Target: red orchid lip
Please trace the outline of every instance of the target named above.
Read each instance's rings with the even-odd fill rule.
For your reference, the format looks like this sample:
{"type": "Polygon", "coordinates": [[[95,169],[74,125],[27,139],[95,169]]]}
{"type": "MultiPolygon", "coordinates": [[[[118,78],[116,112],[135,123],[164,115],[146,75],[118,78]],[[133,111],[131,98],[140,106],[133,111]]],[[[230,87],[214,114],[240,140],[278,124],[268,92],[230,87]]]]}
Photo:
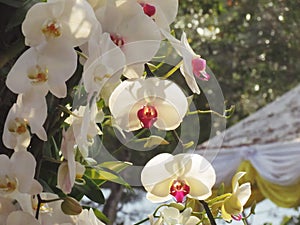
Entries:
{"type": "Polygon", "coordinates": [[[158,114],[156,108],[153,106],[145,105],[147,106],[143,106],[139,111],[138,109],[137,115],[141,123],[144,128],[150,128],[152,127],[154,123],[157,119],[158,114]]]}
{"type": "Polygon", "coordinates": [[[182,203],[184,200],[186,195],[189,194],[190,190],[190,187],[184,182],[186,181],[178,180],[174,180],[170,188],[170,194],[174,196],[177,202],[182,203]]]}

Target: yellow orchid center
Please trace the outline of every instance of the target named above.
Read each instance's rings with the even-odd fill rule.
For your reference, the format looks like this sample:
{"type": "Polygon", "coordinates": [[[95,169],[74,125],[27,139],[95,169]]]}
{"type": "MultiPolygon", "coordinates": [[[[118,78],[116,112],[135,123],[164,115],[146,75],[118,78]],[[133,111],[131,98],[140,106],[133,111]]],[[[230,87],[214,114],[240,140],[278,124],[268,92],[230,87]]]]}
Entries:
{"type": "Polygon", "coordinates": [[[19,134],[19,135],[23,134],[27,131],[27,127],[28,123],[25,119],[21,118],[15,118],[14,120],[10,121],[8,128],[9,131],[13,133],[19,134]]]}
{"type": "Polygon", "coordinates": [[[39,66],[37,65],[36,67],[29,72],[28,77],[31,81],[32,84],[38,84],[47,82],[48,78],[48,69],[43,69],[39,66]]]}
{"type": "Polygon", "coordinates": [[[141,122],[142,126],[145,128],[151,128],[153,124],[157,119],[158,114],[156,108],[154,106],[146,105],[139,109],[137,113],[138,118],[141,122]]]}
{"type": "Polygon", "coordinates": [[[9,193],[13,192],[16,188],[17,186],[17,182],[16,178],[13,177],[13,178],[6,175],[4,176],[0,176],[0,193],[6,194],[4,193],[9,193]]]}
{"type": "Polygon", "coordinates": [[[60,23],[55,20],[48,20],[43,24],[42,29],[42,31],[45,36],[45,37],[50,38],[56,38],[61,36],[62,32],[62,27],[60,23]]]}
{"type": "MultiPolygon", "coordinates": [[[[53,209],[49,207],[50,206],[46,203],[40,203],[40,205],[39,212],[42,213],[52,213],[53,211],[53,209]]],[[[31,201],[32,205],[32,209],[36,211],[38,208],[38,200],[36,196],[34,196],[36,195],[32,196],[31,201]]]]}
{"type": "Polygon", "coordinates": [[[100,75],[95,75],[94,77],[94,81],[97,82],[101,82],[105,79],[108,79],[112,77],[112,75],[108,74],[104,74],[106,75],[98,76],[100,75]]]}
{"type": "Polygon", "coordinates": [[[189,194],[190,190],[190,188],[186,183],[185,181],[181,180],[174,180],[170,188],[170,194],[174,196],[177,202],[181,203],[182,202],[183,202],[186,195],[189,194]]]}

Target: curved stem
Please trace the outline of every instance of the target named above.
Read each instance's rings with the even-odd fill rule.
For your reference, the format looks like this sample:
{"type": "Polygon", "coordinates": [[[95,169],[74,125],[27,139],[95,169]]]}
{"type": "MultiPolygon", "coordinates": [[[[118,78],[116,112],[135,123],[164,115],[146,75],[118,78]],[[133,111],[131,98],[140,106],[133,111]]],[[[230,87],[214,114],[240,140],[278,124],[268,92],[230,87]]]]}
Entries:
{"type": "Polygon", "coordinates": [[[213,110],[199,110],[188,112],[187,115],[203,114],[206,114],[211,113],[223,118],[227,119],[231,117],[234,111],[235,107],[236,106],[231,106],[230,108],[225,110],[223,115],[213,110]],[[229,115],[225,115],[228,113],[229,111],[229,115]]]}
{"type": "Polygon", "coordinates": [[[178,64],[169,71],[167,71],[169,72],[162,77],[165,79],[166,79],[175,73],[180,67],[183,63],[183,60],[181,60],[178,64]]]}
{"type": "Polygon", "coordinates": [[[87,56],[83,53],[77,50],[75,50],[78,55],[82,57],[86,60],[88,59],[88,56],[87,56]]]}
{"type": "Polygon", "coordinates": [[[138,225],[143,223],[149,220],[149,217],[148,217],[144,219],[134,224],[134,225],[138,225]]]}
{"type": "Polygon", "coordinates": [[[214,204],[214,203],[224,199],[232,195],[231,193],[228,193],[221,195],[214,198],[208,201],[207,200],[207,204],[211,205],[214,204]]]}
{"type": "Polygon", "coordinates": [[[204,200],[199,200],[199,201],[203,206],[205,210],[211,225],[217,225],[212,214],[208,205],[204,200]]]}

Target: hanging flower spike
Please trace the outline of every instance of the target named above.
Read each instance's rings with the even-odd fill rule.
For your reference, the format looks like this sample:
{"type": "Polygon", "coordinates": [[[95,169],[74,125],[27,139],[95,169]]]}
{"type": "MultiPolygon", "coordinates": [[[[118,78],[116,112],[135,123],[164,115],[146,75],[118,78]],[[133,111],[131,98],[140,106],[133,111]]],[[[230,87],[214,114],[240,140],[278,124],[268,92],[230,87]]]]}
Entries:
{"type": "Polygon", "coordinates": [[[231,221],[233,219],[237,220],[241,220],[242,218],[240,214],[243,210],[243,206],[245,205],[249,198],[251,194],[251,187],[249,182],[245,183],[240,186],[239,185],[238,181],[241,177],[245,175],[245,172],[237,172],[239,173],[235,174],[232,180],[232,195],[226,198],[221,208],[222,218],[227,221],[231,221]]]}
{"type": "Polygon", "coordinates": [[[144,64],[152,59],[159,49],[161,40],[161,35],[158,27],[155,23],[149,16],[145,15],[140,5],[134,0],[129,1],[116,1],[115,5],[111,0],[103,7],[97,9],[95,13],[102,26],[103,33],[109,33],[112,42],[121,49],[125,56],[126,60],[126,66],[124,72],[124,76],[130,79],[133,78],[138,78],[142,76],[144,71],[144,64]]]}
{"type": "Polygon", "coordinates": [[[109,108],[118,126],[120,126],[123,130],[128,131],[137,130],[141,128],[150,128],[153,126],[163,130],[172,130],[177,128],[180,124],[187,111],[188,104],[185,96],[181,89],[176,84],[169,80],[162,80],[158,78],[149,78],[147,79],[126,80],[116,87],[109,100],[109,108]]]}
{"type": "Polygon", "coordinates": [[[177,202],[183,202],[186,197],[194,198],[199,200],[203,200],[207,198],[212,194],[211,189],[215,182],[216,178],[215,171],[209,162],[201,156],[197,154],[179,154],[174,156],[167,153],[162,153],[151,159],[144,167],[141,174],[141,181],[147,192],[147,198],[153,202],[163,202],[171,199],[174,197],[177,202]]]}
{"type": "Polygon", "coordinates": [[[60,42],[69,47],[75,47],[81,45],[87,41],[94,29],[98,26],[100,26],[96,18],[92,8],[86,0],[59,0],[55,1],[52,1],[37,3],[29,9],[22,24],[22,31],[25,37],[25,44],[29,46],[37,46],[46,42],[60,42]]]}

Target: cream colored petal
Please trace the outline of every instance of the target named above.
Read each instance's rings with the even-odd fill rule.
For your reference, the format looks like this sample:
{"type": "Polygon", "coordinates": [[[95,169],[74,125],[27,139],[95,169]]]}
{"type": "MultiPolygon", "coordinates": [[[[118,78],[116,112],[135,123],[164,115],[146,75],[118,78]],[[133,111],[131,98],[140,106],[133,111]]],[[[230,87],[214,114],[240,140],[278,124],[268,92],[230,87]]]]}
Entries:
{"type": "Polygon", "coordinates": [[[170,104],[166,101],[162,101],[158,99],[156,99],[153,104],[156,108],[158,113],[158,117],[157,120],[154,125],[156,127],[163,130],[173,130],[177,128],[180,124],[182,121],[182,117],[180,117],[179,113],[176,107],[170,104]]]}
{"type": "Polygon", "coordinates": [[[66,96],[66,87],[65,82],[72,76],[75,71],[77,67],[77,55],[74,49],[69,47],[66,47],[58,42],[57,44],[51,44],[45,45],[43,49],[41,49],[43,55],[40,56],[39,61],[40,64],[45,65],[48,70],[48,83],[50,91],[58,98],[62,98],[66,96]]]}
{"type": "MultiPolygon", "coordinates": [[[[6,83],[7,87],[12,91],[15,93],[22,93],[27,92],[32,88],[33,88],[32,84],[28,76],[33,67],[34,69],[38,63],[38,52],[36,48],[30,48],[24,52],[17,60],[11,69],[7,76],[6,83]]],[[[40,89],[45,91],[41,92],[40,91],[40,95],[46,95],[48,91],[49,90],[40,89]]]]}
{"type": "MultiPolygon", "coordinates": [[[[180,67],[180,70],[185,79],[187,84],[193,93],[200,94],[200,89],[198,85],[194,75],[192,71],[192,65],[189,65],[189,63],[186,63],[180,67]]],[[[185,63],[185,60],[184,61],[185,63]]]]}
{"type": "Polygon", "coordinates": [[[173,157],[171,154],[167,153],[163,153],[154,157],[150,160],[147,163],[144,167],[141,173],[141,181],[146,190],[151,193],[158,196],[163,197],[168,195],[173,176],[175,175],[168,172],[165,168],[164,164],[171,161],[173,157]],[[163,193],[158,193],[161,191],[163,193]],[[153,191],[154,188],[154,193],[153,191]]]}
{"type": "Polygon", "coordinates": [[[232,181],[232,193],[235,193],[238,189],[239,185],[238,180],[247,173],[245,172],[238,172],[233,176],[232,181]]]}
{"type": "Polygon", "coordinates": [[[28,213],[20,211],[16,211],[11,213],[10,213],[7,219],[6,225],[21,225],[25,224],[36,225],[40,225],[40,223],[36,220],[34,216],[28,213]]]}
{"type": "Polygon", "coordinates": [[[177,223],[175,224],[179,223],[179,221],[180,213],[178,209],[173,207],[166,207],[168,208],[164,208],[161,212],[162,217],[163,215],[164,221],[168,221],[172,219],[175,220],[176,220],[177,223]]]}
{"type": "Polygon", "coordinates": [[[146,198],[153,203],[160,203],[168,201],[172,199],[172,197],[173,196],[169,195],[165,197],[161,197],[154,195],[149,192],[146,194],[146,198]]]}
{"type": "Polygon", "coordinates": [[[245,183],[240,186],[239,187],[236,193],[235,193],[241,203],[242,206],[244,206],[247,202],[251,195],[251,187],[250,183],[246,182],[248,183],[245,183]]]}
{"type": "Polygon", "coordinates": [[[240,213],[243,209],[243,207],[240,202],[236,195],[231,195],[230,197],[225,199],[224,202],[224,208],[228,214],[232,215],[236,215],[240,213]]]}
{"type": "Polygon", "coordinates": [[[221,213],[222,217],[225,221],[229,222],[233,219],[232,218],[230,214],[226,212],[224,205],[222,205],[221,209],[221,213]]]}
{"type": "MultiPolygon", "coordinates": [[[[15,152],[11,157],[11,163],[14,164],[13,171],[11,171],[16,177],[18,181],[19,187],[19,191],[22,193],[27,193],[31,192],[32,183],[35,173],[36,162],[35,159],[32,154],[26,151],[18,151],[20,152],[15,152]]],[[[33,193],[36,194],[38,193],[33,193]]]]}
{"type": "MultiPolygon", "coordinates": [[[[64,163],[61,163],[58,169],[57,183],[57,187],[63,191],[64,193],[68,194],[71,192],[73,184],[74,184],[75,180],[75,174],[74,172],[74,176],[71,181],[71,179],[69,169],[67,162],[62,162],[64,163]]],[[[73,167],[72,169],[74,169],[73,167]]]]}
{"type": "Polygon", "coordinates": [[[200,177],[195,178],[185,177],[186,184],[187,183],[190,187],[190,191],[189,196],[191,196],[193,198],[200,200],[204,200],[208,198],[212,193],[211,189],[212,187],[201,181],[204,180],[200,177]]]}
{"type": "Polygon", "coordinates": [[[46,39],[43,33],[42,32],[42,28],[45,22],[48,20],[54,19],[54,18],[49,9],[59,3],[36,3],[35,5],[30,8],[27,12],[26,16],[22,24],[22,31],[25,37],[25,44],[29,46],[36,46],[46,41],[46,39]]]}

